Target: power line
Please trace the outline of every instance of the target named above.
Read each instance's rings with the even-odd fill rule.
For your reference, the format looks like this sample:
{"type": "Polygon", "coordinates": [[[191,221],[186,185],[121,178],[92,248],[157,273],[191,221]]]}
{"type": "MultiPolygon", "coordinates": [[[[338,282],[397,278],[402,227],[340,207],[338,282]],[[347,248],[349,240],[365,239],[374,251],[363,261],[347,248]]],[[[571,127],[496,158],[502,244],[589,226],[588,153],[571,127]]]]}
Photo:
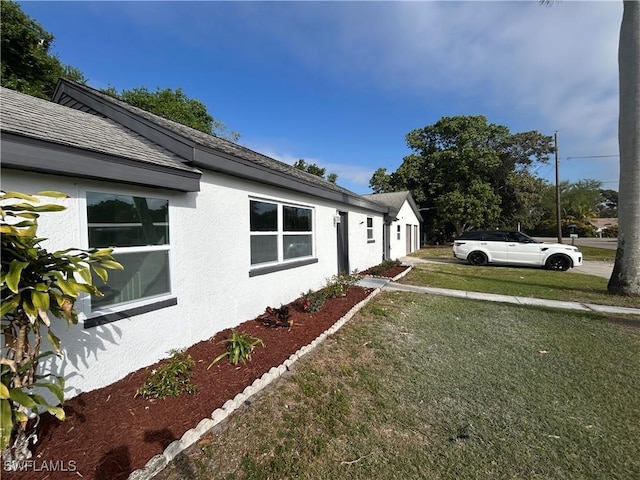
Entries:
{"type": "Polygon", "coordinates": [[[576,159],[598,158],[617,158],[620,156],[618,155],[594,155],[592,156],[571,156],[560,158],[565,160],[576,159]]]}

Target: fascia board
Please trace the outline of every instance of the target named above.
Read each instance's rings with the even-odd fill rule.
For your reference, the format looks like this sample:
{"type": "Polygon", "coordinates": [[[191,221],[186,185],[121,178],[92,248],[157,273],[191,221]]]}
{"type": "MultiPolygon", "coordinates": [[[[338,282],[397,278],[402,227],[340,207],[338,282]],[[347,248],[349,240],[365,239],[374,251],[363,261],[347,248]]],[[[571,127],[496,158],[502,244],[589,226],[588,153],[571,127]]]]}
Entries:
{"type": "Polygon", "coordinates": [[[2,167],[35,172],[108,181],[112,181],[187,192],[196,192],[200,190],[200,173],[185,171],[108,155],[55,144],[8,133],[2,131],[2,167]]]}

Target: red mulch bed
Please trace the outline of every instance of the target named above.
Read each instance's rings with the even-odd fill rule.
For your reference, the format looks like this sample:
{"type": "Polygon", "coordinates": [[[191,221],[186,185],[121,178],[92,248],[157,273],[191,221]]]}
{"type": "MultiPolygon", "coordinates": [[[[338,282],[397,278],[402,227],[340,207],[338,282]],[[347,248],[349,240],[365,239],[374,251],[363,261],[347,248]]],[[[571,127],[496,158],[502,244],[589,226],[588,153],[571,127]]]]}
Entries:
{"type": "Polygon", "coordinates": [[[123,379],[107,387],[82,394],[64,403],[67,420],[60,422],[47,414],[42,417],[39,432],[39,441],[34,450],[35,470],[11,473],[3,472],[3,478],[26,480],[86,479],[107,480],[126,479],[133,470],[142,468],[154,455],[161,454],[168,445],[224,404],[273,367],[282,364],[291,354],[314,340],[369,294],[372,290],[352,286],[344,297],[328,299],[319,312],[303,313],[296,302],[290,304],[292,328],[269,328],[254,319],[238,326],[237,330],[263,339],[265,347],[257,346],[249,363],[237,367],[230,364],[224,359],[207,371],[208,364],[226,348],[218,342],[229,337],[230,330],[220,332],[213,338],[196,344],[185,351],[196,361],[191,381],[199,388],[195,394],[158,400],[148,400],[134,396],[137,389],[142,386],[152,368],[157,368],[158,364],[133,372],[123,379]],[[43,463],[58,465],[57,471],[45,470],[43,463]]]}
{"type": "MultiPolygon", "coordinates": [[[[411,267],[407,266],[393,266],[386,270],[385,272],[376,274],[374,276],[378,277],[393,278],[398,275],[400,274],[409,268],[411,267]]],[[[361,273],[363,274],[370,274],[368,270],[363,272],[361,273]]]]}

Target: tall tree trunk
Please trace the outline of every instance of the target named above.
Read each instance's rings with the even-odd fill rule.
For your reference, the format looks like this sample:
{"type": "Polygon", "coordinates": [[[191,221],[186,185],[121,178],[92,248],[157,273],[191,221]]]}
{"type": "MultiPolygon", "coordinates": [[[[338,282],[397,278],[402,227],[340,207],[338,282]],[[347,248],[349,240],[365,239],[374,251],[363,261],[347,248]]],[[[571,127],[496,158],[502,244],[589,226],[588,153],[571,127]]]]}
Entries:
{"type": "Polygon", "coordinates": [[[623,295],[640,296],[640,1],[624,1],[623,14],[620,35],[618,60],[619,64],[620,107],[619,122],[620,173],[619,194],[619,221],[618,248],[613,272],[608,285],[608,290],[612,293],[623,295]]]}

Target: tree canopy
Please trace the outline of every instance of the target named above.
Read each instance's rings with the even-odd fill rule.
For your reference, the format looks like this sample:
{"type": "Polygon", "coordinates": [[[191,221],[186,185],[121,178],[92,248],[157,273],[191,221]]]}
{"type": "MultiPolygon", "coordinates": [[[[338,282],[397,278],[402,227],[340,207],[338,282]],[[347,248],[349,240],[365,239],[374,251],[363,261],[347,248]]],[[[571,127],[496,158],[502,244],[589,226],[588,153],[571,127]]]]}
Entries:
{"type": "Polygon", "coordinates": [[[325,176],[326,172],[326,168],[323,168],[314,163],[307,163],[304,159],[300,159],[294,163],[293,166],[298,169],[306,172],[320,177],[332,183],[336,183],[338,177],[336,173],[331,173],[325,176]]]}
{"type": "Polygon", "coordinates": [[[143,87],[139,87],[129,90],[123,89],[119,94],[113,86],[102,91],[107,94],[120,99],[130,104],[155,114],[206,133],[235,142],[239,139],[240,133],[229,131],[224,123],[213,118],[209,113],[206,106],[201,101],[187,97],[180,87],[174,90],[170,88],[161,89],[158,87],[154,93],[143,87]]]}
{"type": "Polygon", "coordinates": [[[24,13],[18,4],[12,1],[2,0],[1,4],[2,14],[0,20],[1,42],[1,67],[0,82],[2,86],[37,97],[49,99],[52,95],[59,78],[64,77],[82,83],[86,83],[86,79],[79,69],[62,63],[57,55],[49,53],[55,37],[24,13]]]}
{"type": "Polygon", "coordinates": [[[534,209],[541,198],[544,181],[534,176],[529,169],[537,162],[546,162],[553,151],[552,137],[533,131],[512,134],[507,127],[489,123],[484,116],[466,116],[444,117],[434,124],[409,132],[406,136],[407,145],[414,152],[405,157],[397,172],[388,175],[385,169],[377,169],[370,181],[370,185],[375,193],[402,190],[410,190],[416,201],[424,207],[435,208],[437,218],[441,224],[451,223],[458,234],[469,229],[483,227],[515,226],[516,222],[533,226],[541,213],[534,209]]]}

